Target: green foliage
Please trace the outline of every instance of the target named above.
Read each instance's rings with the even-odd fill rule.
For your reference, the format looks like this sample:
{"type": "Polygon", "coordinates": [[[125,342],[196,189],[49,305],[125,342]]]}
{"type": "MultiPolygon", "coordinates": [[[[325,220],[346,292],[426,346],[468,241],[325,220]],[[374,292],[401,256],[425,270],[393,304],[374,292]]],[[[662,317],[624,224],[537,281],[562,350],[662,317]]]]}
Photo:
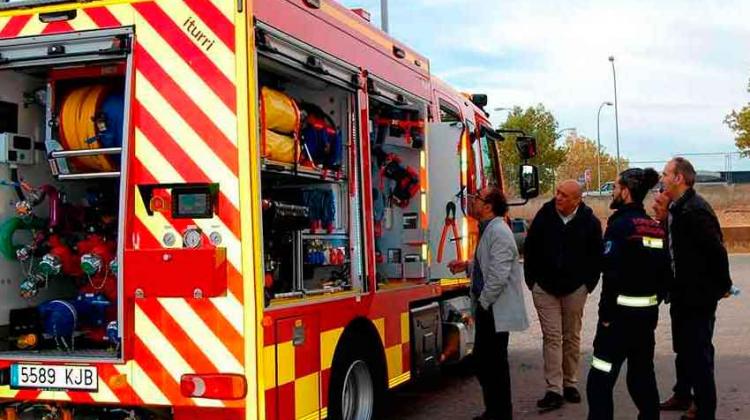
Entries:
{"type": "MultiPolygon", "coordinates": [[[[738,111],[734,110],[726,116],[724,121],[735,133],[735,144],[745,157],[750,156],[750,103],[738,111]]],[[[748,90],[750,93],[750,86],[748,90]]]]}
{"type": "MultiPolygon", "coordinates": [[[[566,147],[556,145],[558,123],[553,115],[541,103],[536,106],[523,109],[517,106],[513,108],[505,122],[501,125],[501,129],[523,130],[526,134],[535,137],[537,141],[537,156],[529,162],[539,167],[540,187],[542,193],[553,190],[555,182],[555,170],[565,161],[566,147]]],[[[518,166],[521,162],[515,146],[515,135],[509,134],[502,134],[507,138],[500,146],[500,151],[506,185],[511,191],[517,191],[518,179],[518,166]]]]}
{"type": "MultiPolygon", "coordinates": [[[[570,135],[565,140],[567,152],[565,161],[559,166],[557,175],[559,180],[570,179],[578,180],[584,174],[587,169],[591,171],[591,183],[585,186],[585,190],[594,190],[598,189],[597,182],[597,146],[596,141],[582,136],[570,135]]],[[[615,180],[617,175],[616,164],[616,158],[608,153],[601,147],[600,154],[601,181],[599,187],[606,182],[615,180]]],[[[629,164],[628,160],[621,158],[621,169],[628,168],[629,164]]]]}

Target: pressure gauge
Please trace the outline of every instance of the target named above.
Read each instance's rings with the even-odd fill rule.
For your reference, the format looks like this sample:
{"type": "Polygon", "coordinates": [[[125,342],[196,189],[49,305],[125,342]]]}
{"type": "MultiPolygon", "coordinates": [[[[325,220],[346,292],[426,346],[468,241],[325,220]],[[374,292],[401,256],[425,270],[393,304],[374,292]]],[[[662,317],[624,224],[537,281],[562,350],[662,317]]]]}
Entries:
{"type": "Polygon", "coordinates": [[[163,235],[162,240],[163,244],[167,247],[172,247],[175,245],[176,241],[176,237],[174,233],[172,232],[167,232],[163,235]]]}
{"type": "Polygon", "coordinates": [[[223,239],[221,235],[218,231],[210,232],[209,239],[212,245],[216,246],[220,246],[222,242],[223,239]]]}
{"type": "Polygon", "coordinates": [[[195,227],[191,227],[186,230],[183,235],[183,243],[185,247],[190,248],[197,248],[201,245],[202,239],[202,235],[201,230],[195,227]]]}

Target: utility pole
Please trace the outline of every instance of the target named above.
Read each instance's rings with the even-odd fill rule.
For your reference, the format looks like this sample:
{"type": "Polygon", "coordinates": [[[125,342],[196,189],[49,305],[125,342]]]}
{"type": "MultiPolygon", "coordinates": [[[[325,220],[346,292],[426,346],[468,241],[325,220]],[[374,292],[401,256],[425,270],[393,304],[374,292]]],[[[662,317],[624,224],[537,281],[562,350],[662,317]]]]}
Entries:
{"type": "MultiPolygon", "coordinates": [[[[600,105],[598,110],[597,117],[597,191],[600,191],[601,187],[601,164],[600,160],[601,156],[600,135],[600,117],[601,111],[604,106],[613,106],[612,102],[606,101],[600,105]]],[[[619,175],[619,169],[618,172],[619,175]]]]}
{"type": "Polygon", "coordinates": [[[616,136],[616,147],[617,155],[616,160],[617,176],[620,172],[620,158],[619,135],[619,124],[618,109],[617,92],[617,88],[615,66],[614,62],[616,57],[610,55],[609,60],[612,66],[613,79],[614,89],[614,98],[615,114],[616,136]]]}
{"type": "Polygon", "coordinates": [[[381,27],[384,32],[388,33],[389,31],[389,21],[388,4],[388,0],[380,0],[381,6],[381,27]]]}

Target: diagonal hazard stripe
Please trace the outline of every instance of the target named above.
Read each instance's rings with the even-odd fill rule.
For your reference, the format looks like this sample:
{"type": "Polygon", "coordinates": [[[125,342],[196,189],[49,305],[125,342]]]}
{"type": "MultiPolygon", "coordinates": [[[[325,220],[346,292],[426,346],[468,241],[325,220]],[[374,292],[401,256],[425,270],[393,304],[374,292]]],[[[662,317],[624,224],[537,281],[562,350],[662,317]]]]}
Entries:
{"type": "MultiPolygon", "coordinates": [[[[219,371],[214,364],[207,356],[205,351],[198,347],[197,342],[192,340],[171,314],[167,311],[156,301],[152,299],[144,299],[139,301],[138,306],[143,312],[165,335],[178,353],[183,356],[194,372],[214,373],[219,371]]],[[[198,328],[198,326],[193,326],[193,328],[198,328]]]]}
{"type": "Polygon", "coordinates": [[[223,0],[210,0],[214,7],[228,19],[233,22],[235,15],[235,9],[236,5],[234,3],[223,0]]]}
{"type": "Polygon", "coordinates": [[[41,31],[46,30],[47,24],[42,22],[38,19],[31,19],[22,29],[17,35],[20,36],[36,36],[43,32],[41,31]]]}
{"type": "MultiPolygon", "coordinates": [[[[168,298],[164,298],[158,300],[166,311],[176,320],[179,325],[195,343],[200,343],[201,350],[207,355],[209,355],[219,372],[226,373],[243,373],[242,365],[237,359],[186,302],[184,299],[168,298]]],[[[168,330],[167,334],[171,334],[168,330]]]]}
{"type": "Polygon", "coordinates": [[[96,24],[84,10],[79,10],[76,18],[69,21],[72,28],[76,31],[82,31],[89,30],[98,29],[101,27],[96,24]]]}
{"type": "Polygon", "coordinates": [[[100,378],[109,381],[109,379],[118,375],[125,375],[126,382],[115,388],[114,389],[109,387],[110,383],[106,382],[106,388],[113,396],[109,396],[106,392],[102,393],[102,388],[100,383],[99,395],[95,394],[92,395],[96,401],[105,402],[99,400],[112,398],[123,403],[127,401],[131,404],[141,404],[142,402],[138,396],[134,392],[132,377],[129,370],[127,368],[128,365],[107,365],[99,365],[100,378]],[[118,368],[121,366],[126,369],[122,373],[118,368]]]}
{"type": "MultiPolygon", "coordinates": [[[[92,398],[92,393],[78,392],[68,392],[66,394],[69,400],[70,401],[76,404],[90,404],[96,401],[92,398]]],[[[101,378],[99,378],[99,388],[101,391],[102,386],[106,387],[101,378]]]]}
{"type": "MultiPolygon", "coordinates": [[[[218,141],[226,141],[236,147],[237,131],[236,116],[234,110],[227,107],[204,79],[200,73],[196,71],[186,58],[181,56],[166,42],[158,32],[144,21],[138,28],[138,46],[136,50],[140,61],[142,55],[139,50],[145,50],[147,54],[139,64],[145,64],[159,82],[153,85],[162,88],[172,88],[178,86],[181,99],[188,98],[192,103],[187,104],[190,113],[199,116],[204,119],[196,121],[206,126],[206,133],[218,141]],[[169,86],[160,84],[166,73],[169,78],[169,86]]],[[[233,66],[234,54],[227,54],[227,59],[233,66]]],[[[145,70],[141,65],[141,71],[145,70]]]]}
{"type": "MultiPolygon", "coordinates": [[[[170,0],[171,5],[169,13],[167,15],[176,26],[180,27],[183,32],[187,34],[191,42],[208,56],[222,73],[231,81],[235,81],[236,77],[235,58],[234,50],[228,46],[220,39],[220,35],[214,32],[214,22],[208,20],[204,21],[202,17],[194,12],[181,0],[170,0]]],[[[232,42],[234,39],[234,28],[230,25],[229,32],[232,42]]],[[[202,6],[209,4],[204,0],[198,0],[202,6]]],[[[220,25],[217,30],[222,30],[220,25]]],[[[223,16],[219,17],[224,20],[223,16]]]]}
{"type": "MultiPolygon", "coordinates": [[[[185,152],[170,135],[148,111],[145,107],[141,107],[137,121],[137,125],[143,135],[153,142],[154,147],[158,149],[163,155],[171,157],[170,161],[174,166],[175,170],[181,174],[183,178],[195,182],[209,182],[213,181],[204,169],[198,166],[196,162],[189,156],[185,152]]],[[[219,202],[219,216],[236,236],[240,235],[238,203],[233,201],[238,199],[236,194],[231,194],[231,199],[224,189],[220,187],[219,202]]]]}
{"type": "Polygon", "coordinates": [[[83,13],[87,15],[97,26],[101,28],[114,27],[121,26],[121,24],[118,20],[107,7],[97,7],[93,8],[89,8],[83,9],[83,13]]]}
{"type": "Polygon", "coordinates": [[[163,10],[154,3],[140,3],[132,5],[139,13],[164,39],[168,44],[172,46],[179,55],[189,62],[211,87],[214,91],[232,111],[236,113],[236,88],[231,79],[225,75],[207,55],[193,43],[183,30],[172,22],[163,10]]]}
{"type": "Polygon", "coordinates": [[[228,47],[230,51],[234,51],[235,47],[235,42],[234,23],[221,12],[216,6],[209,2],[198,0],[184,0],[184,4],[188,6],[192,11],[200,17],[201,21],[208,25],[213,33],[228,47]]]}
{"type": "Polygon", "coordinates": [[[136,400],[135,405],[145,403],[159,405],[168,405],[169,401],[166,397],[143,370],[135,360],[131,360],[125,365],[117,365],[116,368],[120,374],[129,375],[130,382],[134,385],[133,390],[134,399],[136,400]]]}
{"type": "Polygon", "coordinates": [[[187,399],[181,396],[179,386],[181,374],[194,373],[185,361],[150,320],[145,315],[136,304],[135,316],[136,322],[136,336],[134,340],[136,351],[136,358],[154,382],[159,384],[165,394],[172,403],[190,401],[195,405],[206,406],[224,406],[221,401],[201,399],[187,399]]]}
{"type": "Polygon", "coordinates": [[[225,348],[228,349],[239,363],[243,363],[244,357],[244,339],[219,310],[213,301],[217,301],[220,299],[214,299],[210,300],[204,299],[188,299],[186,302],[194,312],[221,341],[225,348]]]}
{"type": "Polygon", "coordinates": [[[44,34],[50,34],[67,32],[71,32],[74,30],[70,23],[66,22],[54,22],[48,24],[41,33],[44,34]]]}
{"type": "Polygon", "coordinates": [[[32,18],[32,15],[24,15],[20,16],[15,16],[10,18],[0,32],[0,38],[10,38],[18,36],[22,30],[32,18]]]}
{"type": "MultiPolygon", "coordinates": [[[[227,297],[217,298],[211,298],[209,299],[216,307],[219,312],[223,314],[226,319],[237,332],[240,336],[244,335],[243,327],[244,317],[242,303],[236,299],[234,293],[228,293],[227,297]]],[[[230,273],[229,276],[235,276],[239,277],[239,273],[230,273]]],[[[236,280],[230,279],[230,284],[236,280]]]]}
{"type": "Polygon", "coordinates": [[[182,396],[180,392],[179,381],[174,379],[157,357],[156,354],[162,353],[160,348],[159,351],[153,351],[142,342],[147,339],[137,336],[133,338],[135,355],[135,359],[141,367],[141,371],[137,373],[134,369],[135,378],[137,385],[135,388],[145,403],[151,403],[153,398],[160,401],[162,396],[167,403],[172,404],[195,405],[193,401],[182,396]],[[158,384],[159,393],[152,395],[146,394],[140,390],[141,382],[147,383],[158,384]],[[148,381],[142,381],[143,378],[148,378],[148,381]]]}
{"type": "Polygon", "coordinates": [[[143,68],[143,62],[148,59],[141,55],[139,59],[139,68],[137,72],[137,81],[136,98],[153,114],[160,116],[160,120],[164,126],[169,127],[175,137],[180,139],[180,144],[196,161],[203,162],[212,172],[217,171],[217,175],[232,179],[236,184],[238,171],[237,148],[222,135],[197,107],[194,102],[181,91],[165,73],[143,68]]]}

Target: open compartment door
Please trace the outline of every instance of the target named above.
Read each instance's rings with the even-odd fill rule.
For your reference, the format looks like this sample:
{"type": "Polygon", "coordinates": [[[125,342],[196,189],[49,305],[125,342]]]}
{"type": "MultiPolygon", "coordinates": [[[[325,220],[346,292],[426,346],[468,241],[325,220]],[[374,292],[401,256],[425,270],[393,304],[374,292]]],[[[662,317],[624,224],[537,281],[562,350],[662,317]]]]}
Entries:
{"type": "Polygon", "coordinates": [[[429,124],[430,142],[428,149],[428,163],[439,163],[439,170],[429,170],[429,210],[430,249],[429,270],[431,279],[436,280],[467,277],[461,273],[455,275],[451,273],[447,266],[448,262],[457,259],[467,259],[465,243],[465,239],[461,237],[466,235],[464,206],[462,204],[463,191],[462,172],[461,141],[465,128],[464,124],[459,122],[429,124]],[[456,211],[448,212],[449,208],[456,211]]]}

